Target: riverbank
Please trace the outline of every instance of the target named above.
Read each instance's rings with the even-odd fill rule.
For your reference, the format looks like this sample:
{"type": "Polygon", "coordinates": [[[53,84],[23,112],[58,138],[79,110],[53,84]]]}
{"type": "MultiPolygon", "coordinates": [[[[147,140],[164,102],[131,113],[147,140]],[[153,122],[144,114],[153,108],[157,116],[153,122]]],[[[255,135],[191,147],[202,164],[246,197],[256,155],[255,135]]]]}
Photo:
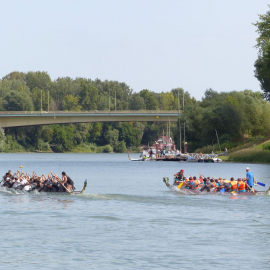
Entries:
{"type": "MultiPolygon", "coordinates": [[[[269,164],[270,162],[270,139],[268,138],[262,138],[258,139],[250,139],[245,143],[231,149],[229,149],[228,154],[227,156],[221,156],[218,158],[220,158],[225,162],[235,162],[256,163],[260,163],[269,164]]],[[[210,151],[212,146],[207,146],[209,147],[199,149],[195,152],[201,151],[200,152],[208,151],[209,152],[210,151]]],[[[216,152],[217,154],[220,152],[216,152]]]]}

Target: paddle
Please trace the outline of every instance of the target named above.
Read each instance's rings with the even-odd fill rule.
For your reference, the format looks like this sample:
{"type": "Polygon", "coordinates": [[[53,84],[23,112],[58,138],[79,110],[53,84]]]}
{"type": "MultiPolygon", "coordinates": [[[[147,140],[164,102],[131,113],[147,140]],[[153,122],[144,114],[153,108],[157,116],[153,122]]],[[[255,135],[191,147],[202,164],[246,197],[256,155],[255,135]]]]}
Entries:
{"type": "Polygon", "coordinates": [[[183,181],[182,184],[181,182],[178,186],[178,189],[180,189],[184,183],[183,181]]]}
{"type": "Polygon", "coordinates": [[[63,186],[65,190],[71,195],[73,193],[65,187],[62,183],[63,182],[60,182],[57,178],[58,177],[55,177],[53,178],[57,180],[56,181],[60,183],[62,186],[62,188],[63,186]]]}
{"type": "Polygon", "coordinates": [[[266,186],[266,184],[259,182],[256,183],[264,187],[266,186]]]}
{"type": "Polygon", "coordinates": [[[247,183],[247,186],[252,192],[256,194],[256,191],[252,188],[254,187],[250,187],[247,183]]]}
{"type": "Polygon", "coordinates": [[[220,190],[220,193],[223,193],[227,190],[224,188],[220,190]]]}

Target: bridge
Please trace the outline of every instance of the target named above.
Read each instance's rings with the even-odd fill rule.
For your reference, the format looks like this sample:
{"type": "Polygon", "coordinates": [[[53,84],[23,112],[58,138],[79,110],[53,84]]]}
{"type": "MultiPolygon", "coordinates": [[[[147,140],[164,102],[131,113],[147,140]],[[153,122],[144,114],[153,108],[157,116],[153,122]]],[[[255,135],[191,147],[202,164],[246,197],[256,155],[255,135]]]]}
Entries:
{"type": "Polygon", "coordinates": [[[159,110],[153,111],[148,111],[82,111],[78,112],[64,111],[52,111],[48,112],[42,111],[43,112],[31,111],[4,111],[0,112],[0,128],[25,126],[42,125],[57,124],[78,123],[101,122],[144,122],[148,121],[159,122],[176,122],[180,113],[177,111],[163,111],[159,110]]]}

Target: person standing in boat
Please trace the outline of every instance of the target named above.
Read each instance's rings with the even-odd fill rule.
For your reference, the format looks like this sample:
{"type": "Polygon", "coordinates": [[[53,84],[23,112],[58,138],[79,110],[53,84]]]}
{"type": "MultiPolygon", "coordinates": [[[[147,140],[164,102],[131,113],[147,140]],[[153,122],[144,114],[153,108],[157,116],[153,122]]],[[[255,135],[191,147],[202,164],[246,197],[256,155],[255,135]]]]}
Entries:
{"type": "Polygon", "coordinates": [[[252,188],[255,184],[255,178],[253,173],[251,171],[250,173],[250,168],[248,167],[247,166],[246,171],[247,187],[250,188],[248,187],[252,188]]]}
{"type": "Polygon", "coordinates": [[[62,174],[62,182],[67,189],[70,190],[73,188],[74,184],[74,183],[68,175],[65,174],[67,173],[63,171],[62,174]]]}
{"type": "Polygon", "coordinates": [[[184,175],[184,171],[182,168],[178,173],[174,174],[175,180],[175,184],[179,184],[181,180],[182,181],[183,181],[184,175]]]}

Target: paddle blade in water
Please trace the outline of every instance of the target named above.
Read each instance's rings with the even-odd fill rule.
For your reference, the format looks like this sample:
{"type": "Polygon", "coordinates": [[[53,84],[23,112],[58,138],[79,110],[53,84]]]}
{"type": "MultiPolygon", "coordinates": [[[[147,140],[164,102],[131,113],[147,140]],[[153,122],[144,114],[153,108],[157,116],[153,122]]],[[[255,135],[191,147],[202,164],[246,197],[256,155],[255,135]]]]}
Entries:
{"type": "Polygon", "coordinates": [[[264,187],[267,186],[263,183],[259,182],[256,183],[264,187]]]}
{"type": "Polygon", "coordinates": [[[225,188],[224,188],[219,191],[222,193],[226,192],[225,191],[225,188]]]}

